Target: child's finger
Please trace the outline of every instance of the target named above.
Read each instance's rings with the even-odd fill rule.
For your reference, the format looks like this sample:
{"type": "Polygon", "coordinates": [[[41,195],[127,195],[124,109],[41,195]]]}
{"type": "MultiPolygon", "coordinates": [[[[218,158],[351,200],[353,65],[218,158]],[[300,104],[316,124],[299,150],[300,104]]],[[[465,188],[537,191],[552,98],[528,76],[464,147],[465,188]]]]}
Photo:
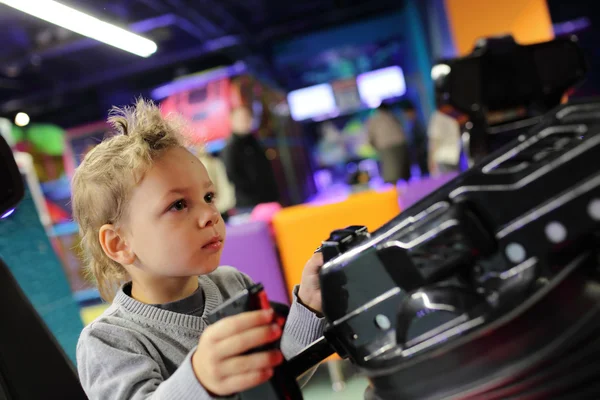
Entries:
{"type": "Polygon", "coordinates": [[[249,389],[257,386],[269,380],[273,375],[273,369],[269,368],[262,370],[257,370],[250,372],[233,376],[228,378],[222,382],[222,386],[227,388],[227,392],[236,393],[242,392],[249,389]]]}
{"type": "Polygon", "coordinates": [[[315,267],[319,267],[323,265],[324,264],[324,260],[322,252],[317,252],[312,255],[307,264],[315,267]]]}
{"type": "Polygon", "coordinates": [[[246,330],[270,323],[273,318],[273,309],[263,310],[247,312],[230,317],[224,318],[208,328],[204,335],[208,333],[212,341],[220,341],[231,337],[246,330]]]}
{"type": "Polygon", "coordinates": [[[247,373],[253,371],[274,368],[283,362],[283,356],[280,350],[271,350],[242,356],[229,358],[221,363],[220,370],[223,376],[232,376],[247,373]]]}
{"type": "Polygon", "coordinates": [[[246,353],[248,351],[258,347],[272,342],[276,340],[280,337],[282,332],[280,327],[275,324],[269,324],[269,325],[252,328],[215,343],[214,350],[220,359],[224,359],[246,353]]]}
{"type": "Polygon", "coordinates": [[[315,263],[322,266],[324,262],[323,253],[321,252],[319,252],[315,254],[311,257],[313,259],[315,263]]]}

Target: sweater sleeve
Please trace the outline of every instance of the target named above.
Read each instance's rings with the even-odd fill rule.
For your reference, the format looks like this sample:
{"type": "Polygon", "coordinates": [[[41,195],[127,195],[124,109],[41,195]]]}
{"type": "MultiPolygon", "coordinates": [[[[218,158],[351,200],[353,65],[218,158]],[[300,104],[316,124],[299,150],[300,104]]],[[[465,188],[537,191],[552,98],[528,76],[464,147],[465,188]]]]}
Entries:
{"type": "Polygon", "coordinates": [[[297,298],[299,286],[296,286],[293,291],[293,300],[281,340],[281,350],[285,358],[289,360],[310,344],[317,340],[322,336],[325,325],[325,319],[319,317],[300,303],[297,298]]]}
{"type": "Polygon", "coordinates": [[[125,332],[112,332],[108,329],[100,328],[94,328],[90,326],[83,331],[77,346],[77,359],[79,376],[83,387],[90,400],[139,400],[143,399],[162,400],[208,400],[212,399],[197,379],[193,370],[191,357],[195,349],[190,352],[176,371],[167,380],[163,379],[159,366],[148,353],[145,349],[143,344],[136,340],[125,332]]]}

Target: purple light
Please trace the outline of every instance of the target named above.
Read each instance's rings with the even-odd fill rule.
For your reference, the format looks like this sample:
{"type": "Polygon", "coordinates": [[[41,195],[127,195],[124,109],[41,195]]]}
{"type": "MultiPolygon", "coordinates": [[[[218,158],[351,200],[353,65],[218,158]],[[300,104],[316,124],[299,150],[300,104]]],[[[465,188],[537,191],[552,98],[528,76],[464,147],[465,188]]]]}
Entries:
{"type": "Polygon", "coordinates": [[[0,215],[0,219],[4,219],[8,217],[14,213],[15,209],[14,208],[9,210],[1,216],[0,215]]]}
{"type": "Polygon", "coordinates": [[[572,34],[579,31],[585,30],[591,26],[591,22],[589,18],[585,17],[580,18],[564,22],[554,24],[553,27],[554,32],[556,36],[572,34]]]}

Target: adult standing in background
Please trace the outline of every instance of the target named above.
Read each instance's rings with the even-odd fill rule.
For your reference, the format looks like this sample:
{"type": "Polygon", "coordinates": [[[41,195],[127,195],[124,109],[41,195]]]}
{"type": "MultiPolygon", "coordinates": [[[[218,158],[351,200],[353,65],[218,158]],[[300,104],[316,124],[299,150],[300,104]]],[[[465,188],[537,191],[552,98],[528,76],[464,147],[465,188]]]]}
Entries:
{"type": "Polygon", "coordinates": [[[408,146],[405,133],[401,123],[391,110],[388,104],[382,103],[368,121],[367,125],[369,142],[375,149],[378,152],[381,164],[383,180],[387,183],[396,183],[399,179],[409,180],[411,176],[410,169],[410,158],[408,150],[408,146]]]}
{"type": "Polygon", "coordinates": [[[421,120],[418,116],[417,111],[413,103],[410,101],[404,110],[407,121],[410,126],[410,135],[412,143],[412,150],[414,157],[413,161],[417,164],[421,172],[421,177],[429,175],[428,160],[428,155],[427,132],[421,120]]]}
{"type": "Polygon", "coordinates": [[[459,169],[461,151],[460,132],[460,127],[458,121],[442,111],[444,109],[439,109],[434,112],[430,119],[428,128],[429,150],[429,168],[431,175],[438,175],[456,171],[459,169]]]}
{"type": "Polygon", "coordinates": [[[242,213],[249,212],[257,205],[263,203],[278,202],[279,198],[278,188],[274,176],[270,162],[265,155],[265,151],[253,133],[252,124],[253,118],[252,111],[247,106],[240,106],[233,109],[231,113],[231,122],[232,134],[224,150],[222,155],[228,177],[235,187],[236,207],[242,213]]]}

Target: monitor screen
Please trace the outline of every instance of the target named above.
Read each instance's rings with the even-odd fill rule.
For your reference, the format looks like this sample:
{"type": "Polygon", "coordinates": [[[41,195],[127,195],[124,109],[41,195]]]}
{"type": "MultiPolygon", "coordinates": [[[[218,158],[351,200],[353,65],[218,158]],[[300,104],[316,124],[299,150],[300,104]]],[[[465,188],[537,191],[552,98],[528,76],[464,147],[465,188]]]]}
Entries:
{"type": "Polygon", "coordinates": [[[288,94],[288,101],[292,118],[297,121],[307,120],[327,116],[335,116],[338,112],[334,94],[330,84],[321,84],[292,91],[288,94]]]}
{"type": "Polygon", "coordinates": [[[362,107],[362,102],[359,95],[355,77],[354,78],[346,79],[334,81],[331,83],[337,107],[341,114],[359,111],[362,107]]]}
{"type": "Polygon", "coordinates": [[[403,96],[406,92],[406,85],[402,69],[398,66],[394,66],[367,72],[359,75],[357,78],[357,83],[360,96],[364,104],[371,108],[375,108],[379,106],[383,100],[403,96]]]}

